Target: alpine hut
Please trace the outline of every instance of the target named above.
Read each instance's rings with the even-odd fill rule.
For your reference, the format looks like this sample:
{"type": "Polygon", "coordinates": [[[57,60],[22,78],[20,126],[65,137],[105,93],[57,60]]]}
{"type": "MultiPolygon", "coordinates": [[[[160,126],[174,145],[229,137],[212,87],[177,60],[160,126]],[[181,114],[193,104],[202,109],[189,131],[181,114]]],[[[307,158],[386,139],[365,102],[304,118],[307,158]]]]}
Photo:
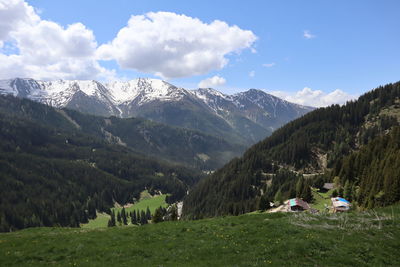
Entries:
{"type": "Polygon", "coordinates": [[[294,199],[290,199],[288,205],[289,203],[289,211],[300,211],[309,210],[310,208],[310,207],[307,202],[299,198],[292,198],[294,199]]]}
{"type": "Polygon", "coordinates": [[[335,198],[331,198],[333,210],[335,212],[342,212],[347,211],[350,209],[351,205],[351,203],[347,200],[341,197],[333,197],[335,198]]]}

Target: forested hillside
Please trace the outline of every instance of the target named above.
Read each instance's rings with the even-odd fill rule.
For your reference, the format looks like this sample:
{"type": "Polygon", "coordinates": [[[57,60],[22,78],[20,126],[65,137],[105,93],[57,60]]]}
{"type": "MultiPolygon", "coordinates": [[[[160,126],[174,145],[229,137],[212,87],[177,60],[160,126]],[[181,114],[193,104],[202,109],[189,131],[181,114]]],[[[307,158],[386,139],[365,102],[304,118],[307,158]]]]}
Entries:
{"type": "Polygon", "coordinates": [[[343,106],[335,105],[313,111],[277,130],[269,137],[250,148],[241,158],[235,159],[219,170],[199,183],[185,200],[184,212],[188,217],[197,218],[227,214],[239,214],[255,210],[266,200],[284,199],[298,195],[297,183],[303,173],[316,179],[305,179],[309,185],[317,182],[331,181],[335,176],[339,176],[340,187],[344,187],[348,179],[347,187],[353,187],[354,197],[362,207],[372,207],[376,205],[385,205],[400,200],[399,189],[399,176],[396,171],[397,165],[390,162],[400,162],[398,144],[395,140],[398,133],[395,127],[399,124],[399,111],[400,83],[382,86],[363,95],[356,101],[350,102],[343,106]],[[352,160],[358,159],[359,166],[354,167],[352,160]],[[392,188],[387,186],[392,182],[392,188]],[[350,154],[349,158],[343,158],[350,154]]]}
{"type": "MultiPolygon", "coordinates": [[[[164,193],[171,193],[170,201],[174,201],[183,198],[188,188],[200,179],[200,174],[194,170],[157,161],[143,156],[124,146],[108,144],[103,139],[70,129],[66,120],[55,109],[35,103],[25,102],[29,104],[18,106],[14,113],[4,112],[4,105],[0,112],[0,231],[7,231],[36,226],[77,226],[96,216],[96,211],[108,212],[115,202],[122,204],[133,201],[145,187],[151,191],[160,190],[164,193]]],[[[8,101],[4,97],[1,101],[8,101]]]]}
{"type": "Polygon", "coordinates": [[[358,151],[354,152],[338,161],[331,174],[332,181],[336,177],[340,177],[340,182],[344,187],[344,194],[351,200],[355,200],[361,205],[366,207],[383,206],[394,203],[400,199],[400,127],[395,127],[389,134],[382,136],[376,138],[363,147],[358,151]]]}
{"type": "Polygon", "coordinates": [[[124,119],[113,117],[107,118],[90,115],[67,109],[57,109],[25,99],[16,98],[11,96],[0,96],[0,112],[6,114],[11,114],[32,120],[50,127],[59,127],[65,130],[92,135],[111,144],[118,144],[129,148],[143,155],[155,157],[172,162],[181,164],[203,170],[212,170],[222,166],[231,159],[244,151],[245,147],[243,146],[230,143],[223,139],[195,131],[181,128],[173,127],[139,118],[130,118],[124,119]]]}

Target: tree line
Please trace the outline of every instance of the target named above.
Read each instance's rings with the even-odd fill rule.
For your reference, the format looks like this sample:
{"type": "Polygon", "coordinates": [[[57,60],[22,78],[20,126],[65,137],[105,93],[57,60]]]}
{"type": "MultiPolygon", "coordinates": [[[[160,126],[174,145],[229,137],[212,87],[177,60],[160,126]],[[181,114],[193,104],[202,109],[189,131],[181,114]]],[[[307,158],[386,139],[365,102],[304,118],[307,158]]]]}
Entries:
{"type": "Polygon", "coordinates": [[[142,210],[134,210],[130,212],[126,212],[124,206],[121,211],[117,211],[117,214],[113,209],[110,215],[110,219],[108,221],[108,227],[113,227],[117,226],[128,225],[129,220],[131,225],[144,225],[149,223],[150,220],[153,223],[157,223],[165,221],[176,221],[178,218],[178,214],[176,205],[172,205],[167,208],[161,206],[155,209],[154,214],[151,214],[149,207],[147,207],[146,211],[142,210]]]}

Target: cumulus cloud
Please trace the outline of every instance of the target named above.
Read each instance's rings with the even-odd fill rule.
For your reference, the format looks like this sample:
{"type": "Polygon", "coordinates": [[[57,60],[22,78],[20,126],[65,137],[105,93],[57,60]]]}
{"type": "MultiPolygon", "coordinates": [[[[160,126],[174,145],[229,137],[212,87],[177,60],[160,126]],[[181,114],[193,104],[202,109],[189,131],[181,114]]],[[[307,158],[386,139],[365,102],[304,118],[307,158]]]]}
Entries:
{"type": "Polygon", "coordinates": [[[225,22],[216,20],[208,24],[196,18],[169,12],[151,12],[144,15],[130,17],[127,26],[121,29],[114,40],[107,44],[101,45],[97,51],[98,59],[109,60],[115,59],[122,68],[131,69],[143,72],[151,73],[164,78],[176,78],[204,74],[212,70],[220,69],[228,64],[228,54],[237,53],[248,48],[253,52],[252,46],[257,38],[253,32],[241,29],[237,26],[230,26],[225,22]]]}
{"type": "Polygon", "coordinates": [[[303,35],[304,38],[308,39],[312,39],[316,37],[316,35],[312,34],[311,33],[309,30],[304,30],[303,35]]]}
{"type": "Polygon", "coordinates": [[[75,23],[68,26],[64,27],[54,22],[46,20],[41,20],[32,7],[22,0],[0,0],[0,15],[2,18],[0,24],[0,41],[5,42],[8,46],[8,50],[15,52],[6,54],[3,48],[0,52],[0,78],[21,77],[30,77],[40,79],[88,79],[114,76],[114,72],[105,69],[101,67],[95,58],[95,53],[97,48],[97,44],[93,32],[80,23],[75,23]]]}
{"type": "Polygon", "coordinates": [[[253,78],[254,76],[255,78],[255,71],[253,70],[249,72],[249,77],[253,78]]]}
{"type": "Polygon", "coordinates": [[[0,3],[0,41],[4,42],[11,38],[10,37],[9,34],[15,30],[24,26],[25,25],[29,25],[39,21],[39,16],[35,12],[33,8],[23,1],[17,0],[1,0],[0,3]]]}
{"type": "Polygon", "coordinates": [[[262,65],[265,67],[270,68],[276,65],[276,63],[272,62],[273,63],[268,63],[262,65]]]}
{"type": "Polygon", "coordinates": [[[30,77],[38,79],[115,79],[115,71],[106,69],[100,65],[99,60],[116,60],[121,68],[134,70],[157,75],[164,78],[171,78],[184,77],[202,74],[225,67],[229,60],[229,55],[239,53],[245,49],[256,52],[252,46],[257,38],[251,31],[243,30],[236,26],[232,26],[222,21],[216,20],[210,23],[205,23],[195,18],[168,12],[149,13],[139,16],[132,16],[129,20],[127,26],[122,28],[111,42],[99,46],[93,32],[80,22],[64,26],[52,21],[41,19],[36,10],[23,0],[0,0],[0,78],[23,77],[30,77]]]}
{"type": "Polygon", "coordinates": [[[343,104],[350,100],[355,99],[356,97],[345,92],[339,89],[337,89],[329,93],[325,93],[320,90],[313,90],[310,88],[306,87],[301,90],[293,94],[285,92],[279,91],[275,91],[269,92],[276,96],[291,102],[303,105],[318,107],[323,107],[328,106],[334,104],[343,104]]]}
{"type": "Polygon", "coordinates": [[[201,88],[211,88],[223,85],[226,83],[226,79],[217,75],[212,77],[211,77],[201,81],[198,85],[201,88]]]}

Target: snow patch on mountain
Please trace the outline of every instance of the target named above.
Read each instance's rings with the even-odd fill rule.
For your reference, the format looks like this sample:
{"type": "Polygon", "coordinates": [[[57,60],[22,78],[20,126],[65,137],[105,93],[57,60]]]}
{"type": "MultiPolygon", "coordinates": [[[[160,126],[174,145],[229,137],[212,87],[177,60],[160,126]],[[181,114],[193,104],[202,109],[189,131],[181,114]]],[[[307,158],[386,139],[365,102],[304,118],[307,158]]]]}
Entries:
{"type": "Polygon", "coordinates": [[[220,110],[221,111],[224,111],[229,112],[229,109],[227,105],[231,105],[232,103],[232,96],[226,95],[218,91],[211,88],[200,88],[196,90],[192,90],[191,92],[197,99],[201,101],[218,114],[220,110]]]}
{"type": "Polygon", "coordinates": [[[13,88],[11,85],[11,81],[13,80],[0,80],[0,94],[12,94],[13,96],[17,96],[18,92],[16,88],[13,88]]]}
{"type": "MultiPolygon", "coordinates": [[[[85,106],[84,112],[101,113],[107,116],[112,115],[121,117],[134,116],[141,106],[155,101],[162,102],[178,102],[187,99],[189,103],[201,106],[210,112],[223,119],[230,125],[233,116],[240,116],[261,124],[265,127],[271,127],[268,121],[273,118],[285,117],[283,122],[287,121],[312,110],[312,108],[290,103],[260,90],[254,89],[232,95],[226,95],[211,88],[202,88],[190,91],[173,85],[167,82],[157,79],[141,78],[128,81],[116,81],[103,84],[93,80],[84,81],[75,80],[38,81],[31,79],[25,79],[18,78],[7,80],[0,80],[0,94],[11,94],[15,96],[27,98],[59,108],[68,106],[78,110],[85,106]]],[[[274,127],[281,125],[277,123],[274,127]]]]}
{"type": "Polygon", "coordinates": [[[152,79],[140,78],[125,82],[117,81],[104,84],[109,90],[114,100],[117,105],[130,102],[137,100],[137,103],[140,105],[156,100],[163,101],[177,101],[189,93],[184,88],[178,88],[164,81],[157,79],[152,79]]]}

